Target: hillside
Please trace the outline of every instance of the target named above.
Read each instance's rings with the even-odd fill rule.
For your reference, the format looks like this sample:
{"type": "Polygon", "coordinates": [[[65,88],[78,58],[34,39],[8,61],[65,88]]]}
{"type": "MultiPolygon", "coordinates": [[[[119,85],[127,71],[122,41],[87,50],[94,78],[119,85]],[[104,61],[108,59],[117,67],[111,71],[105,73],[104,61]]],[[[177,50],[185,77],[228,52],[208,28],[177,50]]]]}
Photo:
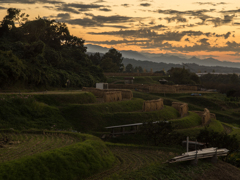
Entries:
{"type": "Polygon", "coordinates": [[[180,63],[161,62],[161,61],[156,62],[144,60],[138,60],[134,59],[124,58],[123,63],[125,67],[128,64],[132,64],[134,67],[139,66],[148,70],[149,72],[151,68],[153,71],[160,71],[164,69],[166,71],[172,68],[173,67],[177,67],[181,68],[184,66],[192,72],[198,73],[199,72],[214,72],[212,71],[219,73],[231,73],[229,74],[236,73],[240,73],[240,68],[236,66],[234,67],[229,67],[219,66],[199,65],[194,61],[188,62],[184,64],[180,63]]]}
{"type": "MultiPolygon", "coordinates": [[[[16,167],[19,163],[24,164],[30,161],[35,174],[41,173],[40,179],[44,179],[45,175],[54,179],[60,179],[56,172],[62,171],[61,176],[66,177],[72,172],[68,179],[73,179],[77,177],[80,179],[131,179],[136,178],[159,179],[193,179],[200,179],[211,174],[211,178],[215,179],[219,178],[219,174],[215,173],[224,167],[224,173],[226,177],[236,178],[240,171],[228,164],[220,161],[216,166],[204,160],[199,161],[198,167],[192,166],[187,163],[182,163],[170,165],[161,163],[185,151],[178,143],[188,135],[193,141],[200,131],[205,128],[201,124],[201,119],[197,114],[190,112],[188,116],[180,118],[178,113],[174,108],[170,107],[172,101],[183,101],[189,103],[190,110],[201,110],[206,107],[217,115],[217,120],[212,120],[208,128],[218,132],[224,132],[226,127],[231,129],[228,133],[240,135],[238,129],[231,128],[234,126],[240,126],[238,122],[237,114],[229,114],[234,108],[238,108],[239,104],[237,103],[224,102],[222,95],[214,93],[205,94],[201,97],[193,97],[188,94],[152,94],[140,92],[133,92],[134,96],[133,100],[126,100],[118,102],[104,103],[90,93],[79,91],[60,91],[56,92],[45,92],[27,93],[20,95],[5,93],[0,97],[2,105],[0,109],[1,131],[1,137],[8,137],[14,142],[18,142],[0,149],[0,154],[6,154],[0,158],[5,162],[0,163],[0,169],[7,169],[4,174],[0,172],[0,177],[13,172],[8,167],[14,167],[16,172],[29,172],[29,166],[20,166],[16,167]],[[100,137],[104,134],[109,133],[104,127],[115,125],[149,121],[150,120],[167,120],[171,121],[177,132],[185,136],[180,136],[174,140],[169,138],[170,145],[162,144],[157,147],[154,147],[151,140],[146,138],[143,134],[127,135],[109,139],[105,143],[97,138],[79,133],[76,134],[62,131],[62,130],[87,132],[100,137]],[[165,98],[164,99],[165,108],[159,111],[145,112],[141,111],[144,99],[157,99],[161,97],[165,98]],[[86,167],[81,164],[73,164],[69,163],[75,158],[74,152],[84,154],[86,146],[89,156],[84,156],[78,157],[79,162],[87,160],[90,164],[86,167]],[[52,174],[47,172],[51,171],[51,167],[48,163],[54,163],[55,161],[46,161],[43,159],[52,157],[61,159],[52,174]],[[101,160],[91,157],[100,156],[93,153],[99,153],[102,148],[108,153],[107,158],[101,160]],[[64,166],[70,168],[74,166],[73,171],[67,172],[60,169],[64,166]],[[42,165],[40,169],[35,165],[41,160],[42,165]],[[12,148],[6,153],[7,147],[16,146],[16,148],[12,148]],[[221,112],[222,107],[228,108],[225,112],[221,112]],[[87,167],[95,167],[89,171],[87,167]],[[90,152],[89,149],[97,149],[90,152]],[[83,168],[79,172],[77,168],[83,168]],[[69,156],[64,155],[66,152],[69,156]],[[46,172],[42,172],[43,168],[46,172]],[[21,149],[20,154],[18,149],[21,149]],[[113,153],[114,157],[110,154],[113,153]]],[[[13,173],[9,179],[14,179],[17,173],[13,173]]],[[[23,173],[20,177],[26,177],[23,173]]]]}
{"type": "MultiPolygon", "coordinates": [[[[157,65],[159,63],[164,64],[167,70],[167,64],[169,64],[174,65],[169,68],[173,67],[177,67],[182,64],[189,64],[193,66],[193,67],[197,66],[201,68],[205,68],[210,70],[206,72],[212,72],[212,68],[217,69],[219,69],[215,72],[225,72],[224,68],[228,68],[226,73],[231,73],[235,72],[235,73],[239,72],[240,64],[240,63],[236,62],[222,61],[215,59],[211,57],[203,59],[198,58],[194,56],[190,58],[185,58],[187,57],[181,56],[181,57],[169,54],[156,54],[144,52],[139,52],[130,50],[126,51],[123,50],[119,52],[121,52],[125,60],[131,62],[132,64],[136,64],[136,66],[140,66],[137,64],[139,64],[143,62],[150,68],[144,67],[149,70],[152,68],[153,69],[157,68],[152,65],[153,66],[149,66],[148,63],[157,65]]],[[[94,53],[98,52],[101,54],[107,53],[108,49],[108,48],[103,47],[96,45],[90,44],[86,44],[87,48],[89,49],[86,51],[90,54],[94,54],[94,53]]],[[[124,63],[125,65],[129,63],[124,63]]],[[[197,71],[199,70],[201,69],[197,69],[197,71]]],[[[201,71],[204,72],[205,70],[201,71]]]]}

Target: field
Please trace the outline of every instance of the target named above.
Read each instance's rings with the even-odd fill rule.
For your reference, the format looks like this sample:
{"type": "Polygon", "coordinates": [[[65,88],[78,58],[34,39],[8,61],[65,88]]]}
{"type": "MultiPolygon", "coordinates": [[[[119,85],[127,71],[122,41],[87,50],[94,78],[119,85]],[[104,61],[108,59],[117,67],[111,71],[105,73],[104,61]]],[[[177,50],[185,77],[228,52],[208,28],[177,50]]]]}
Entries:
{"type": "Polygon", "coordinates": [[[237,102],[227,102],[223,95],[215,93],[208,93],[204,94],[200,97],[193,97],[189,93],[167,94],[152,94],[133,91],[134,97],[132,100],[125,100],[120,102],[104,103],[99,102],[93,94],[79,91],[66,91],[64,92],[46,92],[13,94],[5,93],[0,95],[0,172],[0,179],[14,179],[17,175],[19,179],[60,179],[143,179],[192,179],[192,177],[199,180],[209,174],[212,178],[216,180],[220,178],[215,172],[224,167],[227,175],[233,179],[237,179],[236,176],[231,176],[231,168],[235,175],[240,174],[238,169],[234,169],[229,164],[222,162],[215,166],[207,161],[200,161],[197,167],[192,166],[188,163],[182,163],[174,165],[162,164],[167,160],[174,156],[178,155],[185,151],[179,144],[173,145],[167,145],[161,144],[157,147],[153,146],[152,142],[142,134],[120,136],[115,138],[105,139],[105,142],[99,139],[105,134],[109,133],[104,127],[109,126],[151,121],[167,120],[171,122],[176,131],[185,137],[190,135],[190,139],[194,140],[199,133],[205,127],[201,125],[201,118],[190,110],[202,110],[207,107],[211,112],[216,114],[217,120],[212,120],[207,128],[219,132],[225,132],[231,135],[236,134],[240,141],[240,123],[239,114],[240,104],[237,102]],[[164,106],[163,110],[148,112],[142,112],[142,107],[144,100],[150,100],[164,98],[164,106]],[[174,101],[188,102],[190,113],[181,119],[179,113],[170,105],[174,101]],[[6,143],[6,137],[9,141],[6,143]],[[93,135],[82,134],[87,133],[93,135]]]}
{"type": "Polygon", "coordinates": [[[82,179],[110,167],[115,160],[115,158],[112,153],[101,140],[93,136],[84,134],[64,132],[38,131],[28,131],[18,132],[14,131],[10,132],[5,130],[0,133],[3,139],[1,143],[0,154],[1,159],[0,166],[0,179],[7,179],[11,180],[18,179],[22,180],[29,179],[82,179]]]}
{"type": "Polygon", "coordinates": [[[27,156],[29,156],[50,150],[59,148],[63,147],[79,142],[83,141],[82,140],[69,134],[60,133],[52,132],[46,132],[42,131],[42,134],[23,133],[19,133],[15,132],[11,133],[10,132],[4,133],[3,131],[0,135],[0,139],[8,139],[8,143],[3,143],[1,144],[0,155],[0,162],[10,161],[13,160],[27,156]]]}

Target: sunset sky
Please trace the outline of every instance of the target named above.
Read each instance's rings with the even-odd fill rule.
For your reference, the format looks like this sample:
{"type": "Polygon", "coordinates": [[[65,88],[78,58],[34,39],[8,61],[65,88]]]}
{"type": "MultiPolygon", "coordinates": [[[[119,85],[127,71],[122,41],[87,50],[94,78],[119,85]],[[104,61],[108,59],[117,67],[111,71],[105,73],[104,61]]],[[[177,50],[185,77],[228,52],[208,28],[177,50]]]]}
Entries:
{"type": "Polygon", "coordinates": [[[130,50],[142,52],[165,54],[184,55],[188,57],[196,56],[200,58],[212,57],[221,60],[240,62],[240,1],[236,0],[219,1],[217,0],[208,1],[204,0],[200,1],[188,0],[167,0],[163,1],[157,0],[123,0],[119,1],[113,0],[90,0],[86,1],[62,0],[0,0],[0,16],[1,21],[7,13],[7,9],[11,7],[21,9],[21,11],[30,15],[29,20],[39,16],[43,18],[54,19],[58,21],[67,23],[71,34],[84,39],[86,44],[93,44],[108,48],[113,47],[119,50],[130,50]]]}

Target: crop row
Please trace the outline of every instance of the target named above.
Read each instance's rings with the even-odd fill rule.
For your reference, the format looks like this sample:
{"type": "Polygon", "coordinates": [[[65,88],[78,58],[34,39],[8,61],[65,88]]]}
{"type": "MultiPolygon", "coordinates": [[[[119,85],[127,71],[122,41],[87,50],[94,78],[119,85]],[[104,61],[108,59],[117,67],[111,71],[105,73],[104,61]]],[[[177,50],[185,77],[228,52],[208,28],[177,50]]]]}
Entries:
{"type": "Polygon", "coordinates": [[[64,134],[54,134],[50,133],[42,134],[29,134],[17,133],[19,134],[11,133],[1,133],[0,136],[0,142],[1,146],[0,151],[0,162],[3,162],[12,160],[20,158],[25,156],[29,156],[46,151],[66,146],[77,142],[81,140],[74,137],[64,134]]]}
{"type": "Polygon", "coordinates": [[[152,164],[155,163],[163,162],[164,161],[168,158],[172,156],[173,155],[162,151],[150,149],[135,148],[123,147],[115,146],[117,147],[109,147],[110,149],[114,154],[116,158],[116,159],[115,163],[113,167],[103,172],[94,175],[88,178],[87,180],[97,180],[109,178],[110,179],[114,179],[114,176],[128,173],[134,171],[152,164]]]}

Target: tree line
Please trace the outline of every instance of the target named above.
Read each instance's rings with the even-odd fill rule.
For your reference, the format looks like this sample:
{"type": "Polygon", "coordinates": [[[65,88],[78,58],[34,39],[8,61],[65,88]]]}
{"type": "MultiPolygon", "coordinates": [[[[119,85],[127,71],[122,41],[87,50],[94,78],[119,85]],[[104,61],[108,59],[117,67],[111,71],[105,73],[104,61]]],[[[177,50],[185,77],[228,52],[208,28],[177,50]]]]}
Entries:
{"type": "Polygon", "coordinates": [[[56,22],[55,20],[50,20],[39,17],[32,21],[28,20],[28,15],[21,13],[20,9],[13,8],[9,8],[6,15],[1,22],[0,27],[0,87],[3,89],[18,88],[37,88],[60,87],[65,86],[66,82],[70,82],[70,86],[75,87],[92,86],[97,82],[106,80],[102,69],[98,66],[94,65],[86,53],[86,47],[84,47],[84,40],[75,36],[71,35],[65,23],[56,22]],[[14,25],[18,22],[18,26],[14,25]]]}

